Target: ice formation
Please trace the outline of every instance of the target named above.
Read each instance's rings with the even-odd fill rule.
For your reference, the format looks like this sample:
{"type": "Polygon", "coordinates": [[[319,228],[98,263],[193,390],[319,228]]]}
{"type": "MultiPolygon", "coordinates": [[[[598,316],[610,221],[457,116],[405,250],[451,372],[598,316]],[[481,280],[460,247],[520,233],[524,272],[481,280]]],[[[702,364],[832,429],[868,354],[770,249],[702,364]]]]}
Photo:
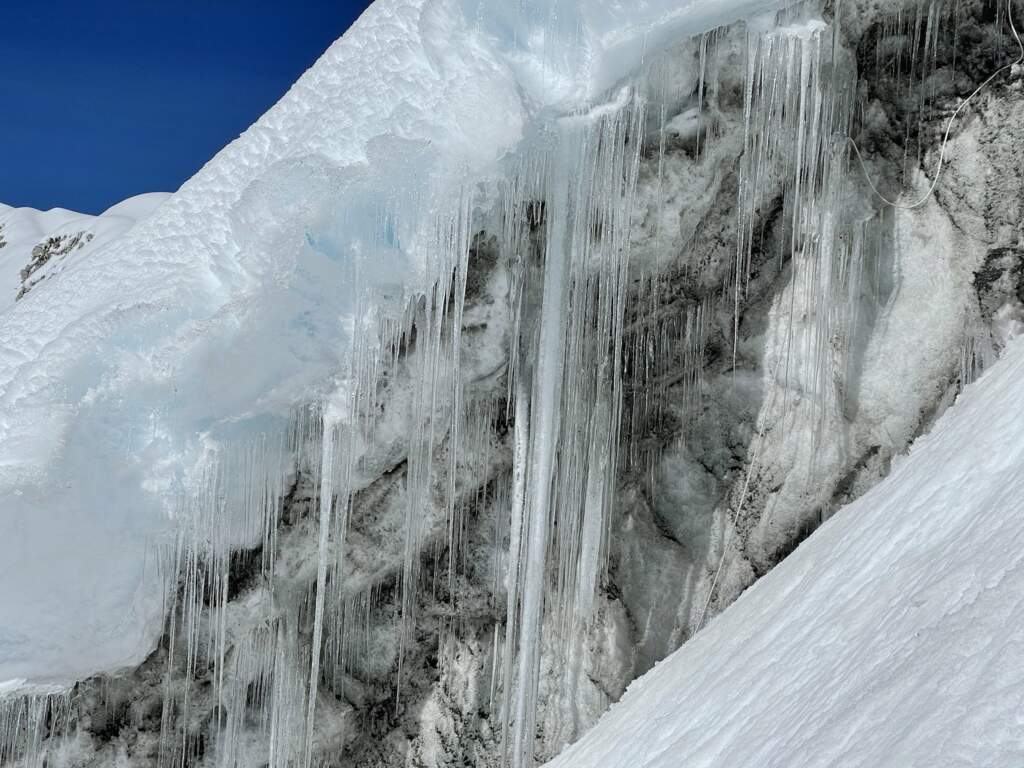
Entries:
{"type": "MultiPolygon", "coordinates": [[[[882,14],[869,3],[675,2],[380,0],[267,115],[129,233],[84,252],[4,311],[0,337],[0,568],[0,637],[0,764],[97,765],[116,759],[164,766],[531,765],[577,739],[633,679],[688,639],[832,512],[885,476],[893,459],[1002,351],[1021,324],[1011,210],[996,217],[978,200],[952,210],[935,199],[914,213],[880,207],[851,159],[848,137],[857,136],[884,188],[928,188],[917,169],[935,169],[931,127],[958,84],[959,5],[912,3],[882,14]]],[[[1012,144],[968,129],[953,138],[950,183],[1013,156],[1012,144]]]]}

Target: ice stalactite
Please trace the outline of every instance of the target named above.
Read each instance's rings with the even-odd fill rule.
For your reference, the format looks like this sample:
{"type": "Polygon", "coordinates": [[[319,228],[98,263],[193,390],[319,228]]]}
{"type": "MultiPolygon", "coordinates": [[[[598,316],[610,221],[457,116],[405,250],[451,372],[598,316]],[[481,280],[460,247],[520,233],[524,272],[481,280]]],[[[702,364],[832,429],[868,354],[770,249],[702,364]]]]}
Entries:
{"type": "Polygon", "coordinates": [[[374,584],[371,573],[352,579],[346,537],[354,495],[371,483],[382,469],[401,471],[405,549],[401,574],[403,628],[399,640],[399,676],[402,651],[411,638],[425,537],[444,530],[456,507],[457,448],[451,445],[447,480],[439,484],[435,465],[441,445],[456,438],[463,417],[458,352],[469,238],[469,194],[434,216],[422,215],[421,199],[395,194],[355,209],[364,215],[348,241],[339,239],[330,222],[311,222],[328,231],[322,238],[306,235],[303,253],[324,250],[335,263],[358,263],[361,252],[417,245],[432,255],[438,279],[424,292],[410,291],[407,297],[380,296],[379,280],[362,280],[357,267],[337,312],[352,349],[339,355],[347,361],[323,396],[295,408],[285,433],[271,425],[256,442],[209,441],[202,469],[182,489],[176,540],[160,548],[169,604],[162,652],[166,669],[158,765],[179,766],[201,761],[215,746],[217,765],[251,765],[259,755],[273,767],[319,764],[319,753],[345,737],[344,708],[334,702],[323,712],[323,691],[342,687],[374,584]],[[412,425],[409,441],[394,439],[402,424],[412,425]],[[309,493],[304,506],[287,502],[294,493],[309,493]],[[249,590],[242,605],[233,599],[238,588],[249,590]],[[199,713],[216,712],[213,723],[200,718],[199,713]]]}
{"type": "Polygon", "coordinates": [[[713,297],[696,300],[672,295],[668,284],[672,278],[664,275],[642,275],[634,289],[631,304],[631,322],[626,329],[623,367],[626,377],[627,406],[623,419],[625,465],[639,469],[649,476],[649,469],[656,465],[661,452],[674,437],[680,410],[683,418],[691,418],[699,412],[705,388],[705,366],[710,336],[715,325],[719,302],[713,297]],[[681,409],[669,406],[668,391],[681,388],[681,409]]]}
{"type": "Polygon", "coordinates": [[[539,311],[519,329],[519,349],[513,350],[515,414],[511,539],[504,670],[505,755],[515,768],[532,765],[535,746],[537,701],[544,627],[555,631],[555,642],[543,644],[560,650],[569,675],[574,664],[573,639],[586,623],[601,570],[617,468],[617,449],[623,390],[621,359],[631,197],[636,181],[644,108],[625,93],[625,104],[602,108],[605,114],[570,116],[556,121],[536,140],[544,145],[540,158],[529,158],[518,173],[505,206],[507,251],[518,255],[522,304],[540,301],[539,311]],[[543,228],[542,264],[531,263],[530,228],[543,228]]]}
{"type": "Polygon", "coordinates": [[[975,75],[969,62],[966,67],[961,45],[961,3],[949,0],[920,0],[900,5],[878,22],[873,57],[873,91],[885,94],[886,101],[903,102],[902,125],[894,127],[902,133],[899,143],[902,149],[898,165],[898,180],[891,179],[887,182],[911,185],[935,138],[929,133],[931,120],[946,107],[945,100],[967,71],[972,79],[975,75]]]}
{"type": "Polygon", "coordinates": [[[71,733],[71,693],[67,691],[53,693],[44,691],[16,697],[0,697],[0,765],[13,764],[17,758],[25,768],[44,768],[54,757],[51,751],[59,749],[60,739],[71,733]]]}
{"type": "Polygon", "coordinates": [[[699,627],[711,604],[719,610],[809,527],[829,500],[825,487],[852,462],[848,424],[856,415],[858,382],[864,347],[891,280],[885,269],[892,218],[875,210],[867,193],[850,170],[846,138],[858,120],[857,68],[841,34],[808,3],[747,25],[745,42],[722,36],[722,51],[702,45],[700,62],[743,61],[741,80],[734,69],[708,71],[697,86],[721,97],[703,110],[718,113],[697,159],[690,144],[677,144],[670,162],[708,179],[708,190],[723,199],[736,188],[734,199],[705,209],[708,217],[733,217],[729,237],[684,234],[681,246],[707,249],[684,258],[691,271],[675,266],[642,276],[633,302],[626,360],[631,377],[628,421],[630,458],[641,471],[648,505],[658,505],[658,492],[678,486],[684,509],[659,511],[658,525],[690,534],[698,524],[712,527],[706,556],[694,546],[694,567],[671,636],[684,639],[699,627]],[[690,482],[659,477],[661,456],[668,453],[670,471],[693,470],[699,476],[690,482]],[[735,432],[721,434],[714,415],[737,405],[735,432]],[[717,505],[709,496],[720,482],[723,495],[717,505]]]}
{"type": "MultiPolygon", "coordinates": [[[[316,711],[316,699],[319,685],[327,580],[332,513],[335,497],[334,479],[335,423],[329,417],[325,417],[322,428],[321,477],[318,502],[319,510],[319,528],[317,558],[316,597],[310,657],[311,668],[309,677],[306,716],[304,754],[303,765],[308,768],[312,761],[313,729],[316,711]]],[[[342,489],[342,497],[347,499],[347,493],[342,489]]],[[[339,544],[339,550],[343,548],[343,540],[339,544]]]]}
{"type": "Polygon", "coordinates": [[[745,145],[740,161],[736,259],[734,281],[737,325],[751,275],[752,253],[764,247],[764,232],[757,229],[771,205],[782,205],[782,240],[776,244],[778,270],[788,263],[792,281],[777,310],[780,316],[764,367],[766,371],[779,369],[778,380],[768,386],[782,386],[781,425],[784,432],[789,419],[797,418],[793,400],[811,404],[802,417],[813,421],[810,456],[817,456],[823,430],[832,425],[844,406],[846,359],[853,347],[864,266],[865,231],[871,230],[875,212],[863,201],[848,175],[848,155],[841,139],[851,133],[855,111],[856,73],[833,31],[820,20],[795,18],[779,27],[751,37],[744,111],[745,145]]]}

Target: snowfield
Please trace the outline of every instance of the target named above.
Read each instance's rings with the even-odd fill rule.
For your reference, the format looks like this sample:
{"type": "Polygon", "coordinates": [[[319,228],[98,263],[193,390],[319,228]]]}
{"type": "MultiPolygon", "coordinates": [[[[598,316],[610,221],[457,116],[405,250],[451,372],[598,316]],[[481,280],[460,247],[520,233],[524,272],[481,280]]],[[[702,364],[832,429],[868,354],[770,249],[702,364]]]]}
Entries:
{"type": "Polygon", "coordinates": [[[1018,338],[996,366],[967,391],[882,483],[840,512],[691,641],[636,682],[585,738],[548,764],[548,768],[769,768],[917,766],[932,768],[1020,766],[1024,760],[1024,411],[1024,342],[1018,338]]]}

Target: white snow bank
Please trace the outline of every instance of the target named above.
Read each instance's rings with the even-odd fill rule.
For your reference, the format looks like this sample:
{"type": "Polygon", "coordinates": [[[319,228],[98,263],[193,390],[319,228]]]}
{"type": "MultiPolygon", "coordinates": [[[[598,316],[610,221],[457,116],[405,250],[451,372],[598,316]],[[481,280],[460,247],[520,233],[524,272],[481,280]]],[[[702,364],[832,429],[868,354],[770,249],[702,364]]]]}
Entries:
{"type": "Polygon", "coordinates": [[[671,37],[691,34],[777,4],[777,0],[652,0],[637,5],[608,0],[509,3],[504,0],[378,0],[272,110],[129,233],[77,259],[0,314],[0,679],[65,680],[138,660],[147,652],[160,625],[160,589],[149,547],[197,497],[224,505],[232,499],[215,474],[216,462],[228,448],[252,444],[282,429],[296,402],[330,395],[357,337],[381,302],[420,290],[448,268],[445,224],[464,221],[468,199],[502,174],[501,164],[538,116],[581,108],[671,37]]]}
{"type": "Polygon", "coordinates": [[[1024,344],[1017,340],[1005,358],[962,396],[884,482],[833,518],[694,639],[630,687],[625,696],[583,740],[547,765],[551,768],[646,768],[864,766],[1017,766],[1024,763],[1024,519],[1021,501],[1024,497],[1024,344]]]}
{"type": "Polygon", "coordinates": [[[140,221],[150,215],[171,195],[163,192],[155,192],[136,195],[117,203],[101,213],[99,218],[107,218],[115,216],[126,218],[134,222],[140,221]]]}

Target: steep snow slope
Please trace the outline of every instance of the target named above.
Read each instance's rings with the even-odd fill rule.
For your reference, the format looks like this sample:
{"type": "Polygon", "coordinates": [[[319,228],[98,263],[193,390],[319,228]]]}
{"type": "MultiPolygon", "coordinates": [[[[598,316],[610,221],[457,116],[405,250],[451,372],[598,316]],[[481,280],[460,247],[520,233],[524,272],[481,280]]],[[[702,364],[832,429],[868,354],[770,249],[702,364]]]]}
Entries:
{"type": "Polygon", "coordinates": [[[864,766],[1017,766],[1024,762],[1024,450],[1024,342],[1016,340],[1000,363],[971,387],[879,486],[840,512],[689,643],[634,684],[591,733],[552,762],[548,768],[646,768],[864,766]]]}

